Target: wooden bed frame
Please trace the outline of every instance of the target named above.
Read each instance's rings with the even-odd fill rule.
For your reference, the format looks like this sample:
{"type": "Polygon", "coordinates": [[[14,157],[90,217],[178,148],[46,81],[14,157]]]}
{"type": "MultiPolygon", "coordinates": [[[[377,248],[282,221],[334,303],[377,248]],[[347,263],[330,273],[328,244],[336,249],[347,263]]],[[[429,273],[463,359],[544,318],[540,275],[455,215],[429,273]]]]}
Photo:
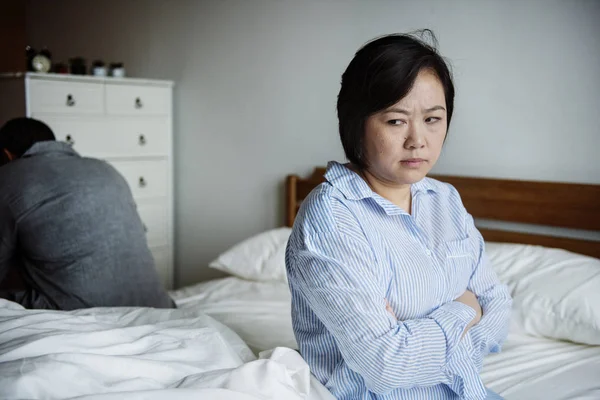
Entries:
{"type": "MultiPolygon", "coordinates": [[[[458,191],[467,210],[476,218],[507,222],[532,224],[552,227],[569,228],[590,231],[600,231],[600,185],[479,178],[438,175],[432,175],[433,178],[452,184],[458,191]]],[[[600,241],[552,236],[503,230],[479,228],[486,241],[531,244],[564,249],[578,253],[600,258],[600,241]]],[[[311,176],[304,178],[294,175],[288,176],[286,182],[286,206],[285,225],[291,227],[302,201],[314,187],[324,181],[325,168],[317,167],[311,176]]]]}

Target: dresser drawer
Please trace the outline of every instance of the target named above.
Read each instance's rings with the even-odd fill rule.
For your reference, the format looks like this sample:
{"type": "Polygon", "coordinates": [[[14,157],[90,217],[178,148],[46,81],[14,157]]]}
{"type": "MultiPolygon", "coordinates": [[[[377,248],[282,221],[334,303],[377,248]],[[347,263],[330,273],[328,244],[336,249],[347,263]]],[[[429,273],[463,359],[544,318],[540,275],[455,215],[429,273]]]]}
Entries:
{"type": "Polygon", "coordinates": [[[69,143],[83,156],[99,158],[113,158],[155,156],[169,156],[169,148],[168,121],[164,119],[148,120],[106,120],[99,117],[89,118],[65,117],[50,117],[43,115],[32,114],[32,117],[42,120],[53,130],[57,140],[69,143]]]}
{"type": "Polygon", "coordinates": [[[155,266],[160,278],[163,285],[167,290],[171,290],[173,287],[173,270],[172,263],[170,259],[170,252],[168,247],[163,247],[161,248],[152,248],[151,251],[155,262],[155,266]]]}
{"type": "Polygon", "coordinates": [[[165,156],[169,155],[169,146],[170,142],[168,122],[166,118],[148,118],[144,119],[120,119],[110,120],[107,125],[108,127],[107,131],[111,138],[112,154],[115,156],[130,156],[134,157],[141,156],[165,156]]]}
{"type": "Polygon", "coordinates": [[[65,142],[71,144],[78,153],[83,156],[101,158],[115,146],[106,139],[105,135],[106,131],[104,121],[99,118],[88,118],[84,119],[68,117],[49,117],[33,114],[32,117],[40,120],[46,123],[52,130],[56,136],[56,140],[65,142]]]}
{"type": "Polygon", "coordinates": [[[44,81],[31,80],[29,84],[30,113],[46,113],[86,115],[95,114],[103,114],[104,110],[104,85],[100,84],[76,82],[44,81]]]}
{"type": "Polygon", "coordinates": [[[146,234],[148,245],[150,247],[164,246],[168,245],[168,234],[167,205],[166,201],[152,203],[138,204],[138,212],[143,223],[146,234]]]}
{"type": "Polygon", "coordinates": [[[111,163],[121,174],[130,186],[133,196],[139,199],[155,197],[168,197],[168,166],[167,161],[158,160],[160,161],[115,161],[111,163]]]}
{"type": "Polygon", "coordinates": [[[151,87],[132,85],[106,84],[106,106],[107,114],[112,115],[166,115],[170,113],[171,89],[162,87],[151,87]]]}

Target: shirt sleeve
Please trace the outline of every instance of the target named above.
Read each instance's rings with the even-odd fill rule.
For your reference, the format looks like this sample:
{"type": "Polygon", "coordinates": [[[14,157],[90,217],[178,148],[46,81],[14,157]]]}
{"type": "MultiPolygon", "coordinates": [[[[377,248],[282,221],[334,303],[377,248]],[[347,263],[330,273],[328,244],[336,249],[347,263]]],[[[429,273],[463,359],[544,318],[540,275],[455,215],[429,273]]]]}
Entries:
{"type": "Polygon", "coordinates": [[[13,258],[15,247],[15,234],[11,216],[5,211],[5,207],[0,207],[0,285],[8,274],[11,265],[10,264],[13,258]]]}
{"type": "Polygon", "coordinates": [[[474,350],[471,336],[467,334],[460,342],[457,350],[448,361],[447,369],[451,372],[452,380],[448,386],[457,394],[460,399],[486,399],[486,389],[479,375],[479,371],[473,361],[474,357],[474,350]]]}
{"type": "Polygon", "coordinates": [[[473,345],[473,353],[474,361],[478,371],[481,369],[484,356],[491,352],[500,352],[503,341],[507,338],[512,301],[507,285],[500,283],[485,253],[485,246],[483,238],[475,226],[472,217],[467,213],[466,220],[468,235],[473,238],[476,248],[476,264],[467,288],[476,295],[482,309],[482,317],[479,323],[470,329],[468,333],[473,345]]]}
{"type": "Polygon", "coordinates": [[[0,285],[6,277],[7,277],[10,265],[9,264],[9,260],[11,259],[12,249],[4,239],[0,238],[0,285]]]}
{"type": "Polygon", "coordinates": [[[386,311],[385,295],[387,286],[375,273],[376,260],[368,243],[354,236],[338,232],[327,232],[307,237],[289,254],[288,267],[289,282],[304,296],[308,304],[333,337],[348,367],[362,376],[368,389],[374,393],[385,394],[395,389],[437,385],[441,383],[450,384],[454,378],[445,368],[447,361],[458,346],[464,329],[475,316],[475,311],[462,303],[452,302],[443,305],[425,318],[405,321],[399,321],[386,311]]]}

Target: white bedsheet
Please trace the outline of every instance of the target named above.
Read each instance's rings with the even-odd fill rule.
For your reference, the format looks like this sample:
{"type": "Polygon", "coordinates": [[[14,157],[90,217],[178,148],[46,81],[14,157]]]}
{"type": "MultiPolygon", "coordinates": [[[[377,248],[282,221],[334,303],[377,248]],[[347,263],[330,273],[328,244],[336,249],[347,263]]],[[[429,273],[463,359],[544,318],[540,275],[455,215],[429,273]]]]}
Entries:
{"type": "Polygon", "coordinates": [[[138,308],[100,308],[70,312],[26,310],[12,302],[0,300],[0,399],[124,399],[201,399],[205,400],[298,399],[331,400],[332,396],[311,376],[307,365],[296,351],[285,348],[278,348],[260,355],[258,360],[247,346],[228,328],[195,309],[175,310],[162,310],[138,308]]]}
{"type": "Polygon", "coordinates": [[[256,353],[279,346],[297,348],[297,344],[293,333],[290,309],[291,297],[287,284],[272,282],[260,282],[248,281],[233,277],[228,277],[188,287],[171,293],[179,308],[190,308],[204,312],[226,325],[239,334],[252,350],[256,353]]]}
{"type": "MultiPolygon", "coordinates": [[[[533,400],[600,399],[600,346],[588,346],[528,336],[521,332],[518,326],[512,325],[508,339],[504,345],[502,353],[486,356],[482,377],[486,385],[509,400],[533,400]]],[[[290,294],[286,284],[280,283],[250,282],[233,277],[229,277],[192,286],[172,293],[179,307],[200,310],[229,326],[256,352],[279,346],[297,348],[292,329],[290,311],[290,294]]]]}

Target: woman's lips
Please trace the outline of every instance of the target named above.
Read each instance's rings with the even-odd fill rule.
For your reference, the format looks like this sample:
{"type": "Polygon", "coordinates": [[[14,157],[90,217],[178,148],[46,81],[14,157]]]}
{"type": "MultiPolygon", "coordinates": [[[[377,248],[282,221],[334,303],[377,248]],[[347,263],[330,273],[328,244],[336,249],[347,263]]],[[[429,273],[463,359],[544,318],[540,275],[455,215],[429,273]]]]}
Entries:
{"type": "Polygon", "coordinates": [[[413,169],[417,169],[421,167],[426,161],[426,160],[418,158],[413,158],[409,159],[401,160],[401,164],[405,167],[413,169]]]}

